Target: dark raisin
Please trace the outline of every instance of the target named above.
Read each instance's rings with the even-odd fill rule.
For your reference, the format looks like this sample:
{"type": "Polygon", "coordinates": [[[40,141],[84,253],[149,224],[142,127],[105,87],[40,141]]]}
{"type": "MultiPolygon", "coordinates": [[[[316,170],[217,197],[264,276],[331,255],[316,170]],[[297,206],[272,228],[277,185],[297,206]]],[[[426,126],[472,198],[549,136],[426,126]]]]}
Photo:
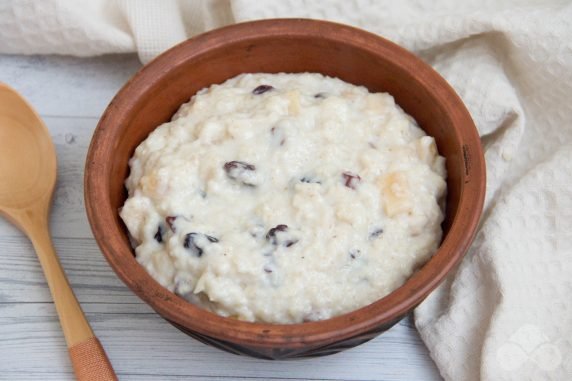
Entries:
{"type": "Polygon", "coordinates": [[[286,247],[290,247],[298,242],[298,240],[294,239],[296,240],[288,240],[284,242],[284,244],[286,247]]]}
{"type": "Polygon", "coordinates": [[[162,243],[163,241],[163,230],[161,226],[162,225],[159,225],[157,230],[154,236],[154,238],[158,243],[162,243]]]}
{"type": "Polygon", "coordinates": [[[208,240],[212,243],[218,243],[219,241],[218,239],[214,237],[209,235],[205,235],[208,240]]]}
{"type": "Polygon", "coordinates": [[[255,95],[259,95],[265,93],[274,89],[274,87],[270,85],[261,85],[257,87],[251,92],[255,95]]]}
{"type": "Polygon", "coordinates": [[[165,221],[169,228],[174,232],[176,232],[176,228],[174,225],[175,221],[177,218],[177,216],[167,216],[165,219],[165,221]]]}
{"type": "Polygon", "coordinates": [[[193,252],[196,256],[201,257],[204,251],[204,247],[200,246],[196,241],[197,237],[201,235],[205,236],[208,241],[212,243],[219,242],[217,238],[208,235],[204,235],[200,233],[191,232],[185,235],[185,238],[183,244],[184,248],[189,249],[193,252]]]}
{"type": "Polygon", "coordinates": [[[361,178],[359,175],[349,172],[344,172],[343,171],[342,176],[344,180],[344,185],[352,189],[356,189],[357,185],[361,182],[361,178]]]}
{"type": "Polygon", "coordinates": [[[349,253],[351,258],[351,259],[355,259],[360,255],[361,251],[358,249],[352,249],[352,251],[351,249],[349,253]]]}
{"type": "Polygon", "coordinates": [[[275,227],[270,229],[266,235],[266,239],[272,243],[273,245],[277,245],[276,231],[277,232],[284,232],[288,230],[288,226],[283,224],[280,224],[275,227]]]}
{"type": "Polygon", "coordinates": [[[183,244],[184,248],[188,249],[190,248],[198,251],[198,256],[201,256],[203,251],[195,245],[194,238],[197,234],[198,233],[188,233],[185,237],[184,242],[183,244]]]}
{"type": "Polygon", "coordinates": [[[372,240],[378,238],[382,234],[384,230],[381,228],[377,228],[372,231],[371,231],[369,235],[369,239],[372,240]]]}
{"type": "Polygon", "coordinates": [[[319,99],[324,99],[326,98],[326,94],[322,92],[320,92],[316,94],[315,93],[314,98],[319,99]]]}
{"type": "Polygon", "coordinates": [[[224,166],[225,171],[229,172],[235,169],[249,170],[252,171],[256,170],[256,169],[254,165],[239,161],[232,161],[225,163],[224,166]]]}
{"type": "Polygon", "coordinates": [[[277,235],[278,232],[286,233],[288,230],[288,225],[281,224],[269,230],[267,234],[266,233],[266,238],[271,244],[276,246],[281,245],[286,247],[290,247],[298,242],[298,239],[293,238],[289,237],[283,237],[281,240],[277,235]]]}
{"type": "Polygon", "coordinates": [[[310,176],[305,176],[300,179],[300,181],[303,183],[310,183],[321,184],[321,181],[318,180],[310,176]]]}
{"type": "Polygon", "coordinates": [[[225,163],[223,167],[228,177],[232,179],[240,182],[245,185],[250,186],[256,186],[249,181],[249,172],[252,172],[256,170],[256,167],[252,164],[247,163],[240,161],[232,161],[225,163]]]}

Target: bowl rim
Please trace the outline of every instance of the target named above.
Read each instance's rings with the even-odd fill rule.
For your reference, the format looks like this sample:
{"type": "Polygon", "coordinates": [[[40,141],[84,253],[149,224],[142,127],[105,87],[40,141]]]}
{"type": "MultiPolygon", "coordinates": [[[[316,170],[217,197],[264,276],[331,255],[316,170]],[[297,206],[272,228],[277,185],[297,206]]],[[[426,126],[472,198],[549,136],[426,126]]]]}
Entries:
{"type": "Polygon", "coordinates": [[[466,107],[451,86],[432,68],[407,50],[375,34],[343,24],[311,19],[268,19],[235,24],[214,30],[185,41],[166,51],[141,68],[118,92],[107,107],[96,128],[87,153],[84,180],[84,195],[87,214],[94,236],[106,260],[124,283],[157,312],[168,320],[197,333],[229,342],[239,342],[260,347],[282,347],[295,348],[325,345],[371,331],[382,325],[391,324],[418,305],[426,296],[442,282],[447,274],[459,264],[475,236],[482,211],[485,193],[485,162],[477,129],[466,107]],[[454,129],[459,141],[464,142],[463,148],[465,168],[457,212],[452,221],[449,232],[431,259],[401,286],[380,300],[354,311],[322,321],[292,324],[253,323],[223,317],[196,306],[159,285],[134,258],[132,249],[119,238],[120,231],[114,220],[115,212],[107,195],[109,170],[113,149],[112,145],[113,128],[110,124],[120,125],[122,115],[120,111],[133,109],[137,94],[150,88],[162,72],[179,66],[188,60],[225,45],[261,38],[311,36],[351,45],[378,55],[383,54],[387,60],[408,70],[415,70],[419,74],[420,82],[434,93],[455,123],[463,127],[463,140],[459,135],[459,129],[454,129]],[[117,253],[128,251],[133,260],[128,263],[117,253]],[[460,214],[466,214],[464,219],[459,219],[460,214]],[[450,237],[458,237],[455,243],[450,237]]]}

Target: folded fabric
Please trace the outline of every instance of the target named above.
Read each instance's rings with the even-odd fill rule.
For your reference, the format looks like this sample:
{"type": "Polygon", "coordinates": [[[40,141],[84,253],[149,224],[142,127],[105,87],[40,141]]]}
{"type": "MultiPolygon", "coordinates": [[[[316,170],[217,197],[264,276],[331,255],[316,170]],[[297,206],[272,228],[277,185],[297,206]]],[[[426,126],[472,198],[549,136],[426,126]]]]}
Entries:
{"type": "Polygon", "coordinates": [[[137,52],[142,62],[147,62],[158,54],[176,44],[192,36],[207,30],[233,22],[231,10],[227,1],[175,0],[47,0],[40,1],[28,0],[0,1],[0,52],[15,54],[65,54],[81,56],[88,56],[115,53],[137,52]]]}
{"type": "Polygon", "coordinates": [[[85,56],[108,53],[137,51],[143,63],[169,47],[197,33],[234,22],[275,17],[302,17],[332,20],[357,26],[379,34],[415,52],[444,76],[458,92],[471,112],[481,135],[487,163],[487,194],[484,214],[476,240],[457,272],[451,275],[415,312],[416,324],[444,378],[448,380],[572,380],[572,177],[572,6],[566,1],[527,2],[503,0],[438,1],[340,0],[319,1],[289,0],[280,1],[216,0],[207,1],[99,0],[87,2],[59,0],[30,1],[30,0],[0,2],[0,52],[23,54],[69,54],[85,56]]]}

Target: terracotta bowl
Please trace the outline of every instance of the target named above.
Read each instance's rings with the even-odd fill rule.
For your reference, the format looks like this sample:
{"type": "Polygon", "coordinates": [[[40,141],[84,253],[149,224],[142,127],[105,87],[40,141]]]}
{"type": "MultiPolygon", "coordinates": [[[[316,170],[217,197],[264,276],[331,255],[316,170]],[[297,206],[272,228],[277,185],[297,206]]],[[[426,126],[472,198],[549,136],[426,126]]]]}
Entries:
{"type": "Polygon", "coordinates": [[[87,157],[85,176],[85,198],[88,217],[96,240],[110,265],[125,284],[162,316],[184,332],[201,341],[234,353],[272,359],[331,354],[363,343],[391,327],[422,301],[460,261],[473,239],[481,213],[485,190],[485,166],[479,138],[474,123],[459,97],[440,75],[412,54],[385,39],[355,28],[322,21],[285,19],[260,21],[235,25],[207,33],[177,45],[144,67],[122,88],[109,105],[96,128],[87,157]],[[117,214],[126,197],[124,181],[128,174],[128,161],[137,145],[157,126],[169,120],[178,108],[199,90],[245,72],[317,72],[340,78],[354,84],[366,86],[371,91],[388,91],[406,112],[413,116],[428,134],[435,137],[440,153],[446,157],[448,176],[448,197],[443,241],[435,255],[402,286],[381,300],[353,312],[324,321],[287,325],[250,323],[218,316],[193,305],[159,285],[136,261],[128,239],[127,230],[117,214]]]}

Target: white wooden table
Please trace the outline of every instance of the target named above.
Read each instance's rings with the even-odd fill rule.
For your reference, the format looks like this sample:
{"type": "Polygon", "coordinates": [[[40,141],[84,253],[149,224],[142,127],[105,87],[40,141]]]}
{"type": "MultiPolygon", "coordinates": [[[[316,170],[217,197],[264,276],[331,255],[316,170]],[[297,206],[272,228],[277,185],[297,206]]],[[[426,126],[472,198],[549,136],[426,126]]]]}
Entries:
{"type": "MultiPolygon", "coordinates": [[[[121,380],[263,380],[441,380],[438,372],[410,319],[405,319],[385,334],[357,348],[327,357],[306,360],[270,361],[253,359],[229,354],[202,344],[181,333],[161,318],[124,286],[106,263],[94,240],[86,218],[83,201],[83,176],[84,160],[91,136],[100,115],[117,90],[141,66],[135,56],[126,55],[85,58],[33,56],[29,57],[0,55],[0,81],[7,83],[22,93],[35,107],[44,119],[56,145],[58,156],[58,182],[51,219],[52,236],[63,265],[77,296],[93,327],[103,344],[121,380]]],[[[5,221],[0,219],[0,380],[73,380],[73,374],[55,310],[41,270],[31,245],[23,235],[5,221]]]]}

